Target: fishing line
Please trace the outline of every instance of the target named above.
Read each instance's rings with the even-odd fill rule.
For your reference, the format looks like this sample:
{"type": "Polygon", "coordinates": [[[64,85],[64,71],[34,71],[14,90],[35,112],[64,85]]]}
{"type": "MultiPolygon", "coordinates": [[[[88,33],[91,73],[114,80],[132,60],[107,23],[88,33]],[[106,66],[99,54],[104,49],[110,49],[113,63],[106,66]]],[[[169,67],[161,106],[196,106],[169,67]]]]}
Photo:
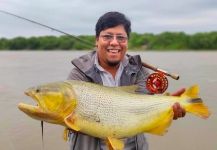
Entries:
{"type": "Polygon", "coordinates": [[[43,121],[41,121],[41,129],[42,141],[42,149],[44,150],[44,129],[43,131],[44,127],[43,124],[44,126],[43,121]]]}
{"type": "Polygon", "coordinates": [[[74,35],[70,34],[55,28],[51,27],[47,25],[45,25],[36,21],[20,16],[3,10],[0,10],[0,12],[14,17],[30,22],[34,24],[36,24],[43,27],[53,30],[66,35],[71,37],[83,43],[87,44],[91,48],[95,47],[95,45],[89,42],[79,38],[74,35]]]}

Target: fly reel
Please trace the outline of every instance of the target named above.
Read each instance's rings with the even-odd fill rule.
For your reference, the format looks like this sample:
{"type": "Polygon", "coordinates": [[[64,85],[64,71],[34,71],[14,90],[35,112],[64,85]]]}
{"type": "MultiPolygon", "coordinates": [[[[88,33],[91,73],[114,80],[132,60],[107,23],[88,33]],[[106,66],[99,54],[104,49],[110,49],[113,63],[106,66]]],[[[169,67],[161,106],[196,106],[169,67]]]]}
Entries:
{"type": "Polygon", "coordinates": [[[147,89],[152,93],[158,94],[163,93],[167,90],[168,86],[168,80],[163,73],[159,72],[155,72],[155,73],[150,74],[147,79],[146,84],[147,89]]]}
{"type": "Polygon", "coordinates": [[[147,90],[150,90],[148,91],[154,94],[159,94],[163,93],[167,90],[168,86],[168,80],[166,76],[168,76],[176,80],[180,79],[179,78],[179,75],[172,73],[170,73],[164,70],[158,68],[152,65],[142,62],[142,66],[143,66],[152,70],[155,71],[155,72],[149,75],[147,79],[146,84],[147,90]]]}

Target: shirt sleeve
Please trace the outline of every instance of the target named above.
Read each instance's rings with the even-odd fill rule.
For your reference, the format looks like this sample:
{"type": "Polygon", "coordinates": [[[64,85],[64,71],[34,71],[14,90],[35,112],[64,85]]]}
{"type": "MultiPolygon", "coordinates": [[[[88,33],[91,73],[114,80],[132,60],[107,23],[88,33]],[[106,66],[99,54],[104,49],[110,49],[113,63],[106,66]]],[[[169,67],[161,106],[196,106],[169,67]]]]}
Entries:
{"type": "Polygon", "coordinates": [[[67,78],[67,80],[75,80],[88,81],[87,77],[82,73],[81,74],[81,70],[80,72],[77,68],[73,68],[69,74],[67,78]]]}

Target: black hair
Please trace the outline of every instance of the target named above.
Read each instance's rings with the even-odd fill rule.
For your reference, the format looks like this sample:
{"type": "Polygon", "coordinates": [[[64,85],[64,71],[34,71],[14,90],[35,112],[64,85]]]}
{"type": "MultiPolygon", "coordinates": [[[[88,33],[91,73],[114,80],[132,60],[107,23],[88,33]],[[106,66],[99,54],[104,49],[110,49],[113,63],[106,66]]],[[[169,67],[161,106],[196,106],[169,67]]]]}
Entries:
{"type": "Polygon", "coordinates": [[[100,32],[103,30],[114,27],[119,25],[123,25],[128,37],[129,38],[131,30],[131,23],[129,19],[123,14],[122,13],[113,11],[114,12],[108,12],[101,16],[98,20],[95,27],[96,37],[99,37],[100,32]]]}

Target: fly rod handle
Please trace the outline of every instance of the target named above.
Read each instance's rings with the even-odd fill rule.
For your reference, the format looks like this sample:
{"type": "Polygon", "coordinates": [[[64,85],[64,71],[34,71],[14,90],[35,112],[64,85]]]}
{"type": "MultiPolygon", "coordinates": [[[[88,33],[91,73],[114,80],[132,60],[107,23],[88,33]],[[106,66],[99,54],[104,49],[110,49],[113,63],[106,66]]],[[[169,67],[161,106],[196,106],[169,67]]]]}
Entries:
{"type": "Polygon", "coordinates": [[[178,74],[170,73],[164,70],[158,68],[150,64],[149,64],[142,62],[142,66],[143,66],[150,69],[154,71],[163,73],[165,75],[169,76],[174,79],[177,80],[179,79],[179,75],[178,74]]]}

